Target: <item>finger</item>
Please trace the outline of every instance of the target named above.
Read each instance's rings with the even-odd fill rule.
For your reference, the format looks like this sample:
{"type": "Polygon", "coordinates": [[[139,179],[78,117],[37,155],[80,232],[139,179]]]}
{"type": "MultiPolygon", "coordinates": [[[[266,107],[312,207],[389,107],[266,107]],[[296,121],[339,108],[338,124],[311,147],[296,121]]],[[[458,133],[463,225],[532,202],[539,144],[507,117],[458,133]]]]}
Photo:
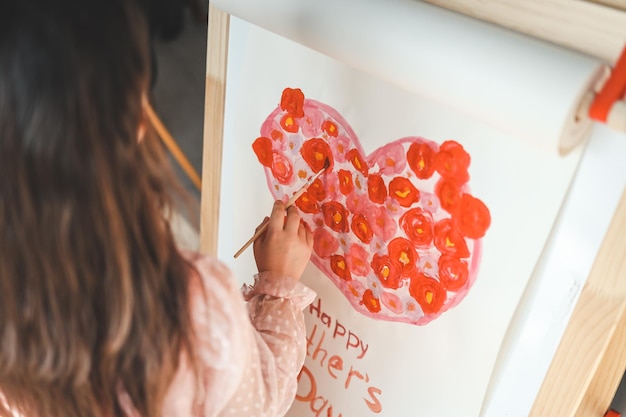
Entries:
{"type": "Polygon", "coordinates": [[[255,233],[259,231],[269,220],[270,218],[266,216],[263,221],[259,224],[255,230],[255,233]]]}
{"type": "Polygon", "coordinates": [[[258,241],[259,242],[263,241],[265,238],[267,232],[267,228],[269,220],[269,217],[266,216],[262,222],[256,227],[254,235],[257,236],[252,245],[256,245],[258,241]],[[264,230],[261,232],[259,231],[264,230]]]}
{"type": "Polygon", "coordinates": [[[278,200],[274,203],[270,217],[268,221],[268,230],[283,230],[283,225],[285,213],[285,206],[283,202],[278,200]]]}
{"type": "Polygon", "coordinates": [[[312,248],[314,244],[314,236],[311,230],[307,225],[305,232],[306,234],[306,240],[309,247],[310,248],[312,248]]]}
{"type": "Polygon", "coordinates": [[[306,233],[307,227],[303,220],[301,220],[298,229],[298,235],[299,239],[305,242],[306,242],[306,233]]]}
{"type": "Polygon", "coordinates": [[[300,222],[300,217],[297,208],[294,206],[290,206],[287,210],[287,216],[285,222],[284,231],[292,233],[297,233],[300,222]]]}

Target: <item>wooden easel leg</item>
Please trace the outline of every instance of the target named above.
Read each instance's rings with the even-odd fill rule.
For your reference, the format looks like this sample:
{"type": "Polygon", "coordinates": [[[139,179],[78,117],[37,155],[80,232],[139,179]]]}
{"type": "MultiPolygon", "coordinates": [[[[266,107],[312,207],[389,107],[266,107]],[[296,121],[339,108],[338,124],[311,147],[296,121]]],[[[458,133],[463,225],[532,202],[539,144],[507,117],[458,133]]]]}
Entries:
{"type": "Polygon", "coordinates": [[[202,253],[215,256],[217,252],[218,228],[220,196],[220,184],[222,165],[222,145],[224,125],[225,91],[230,16],[226,13],[209,4],[208,20],[207,69],[205,107],[203,159],[200,230],[200,249],[202,253]]]}

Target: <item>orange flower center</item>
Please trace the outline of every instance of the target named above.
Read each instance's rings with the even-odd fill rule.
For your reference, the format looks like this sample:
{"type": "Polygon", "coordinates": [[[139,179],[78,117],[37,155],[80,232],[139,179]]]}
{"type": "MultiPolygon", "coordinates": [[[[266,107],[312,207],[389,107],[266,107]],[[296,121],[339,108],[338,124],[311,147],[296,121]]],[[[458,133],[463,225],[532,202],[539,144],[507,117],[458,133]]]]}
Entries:
{"type": "Polygon", "coordinates": [[[406,198],[407,195],[410,194],[410,190],[400,191],[399,190],[395,192],[396,194],[397,195],[402,198],[406,198]]]}
{"type": "Polygon", "coordinates": [[[431,304],[432,303],[434,294],[431,291],[427,291],[425,295],[426,302],[429,304],[431,304]]]}
{"type": "Polygon", "coordinates": [[[405,265],[407,265],[408,264],[410,260],[407,253],[403,251],[400,254],[399,261],[405,265]]]}

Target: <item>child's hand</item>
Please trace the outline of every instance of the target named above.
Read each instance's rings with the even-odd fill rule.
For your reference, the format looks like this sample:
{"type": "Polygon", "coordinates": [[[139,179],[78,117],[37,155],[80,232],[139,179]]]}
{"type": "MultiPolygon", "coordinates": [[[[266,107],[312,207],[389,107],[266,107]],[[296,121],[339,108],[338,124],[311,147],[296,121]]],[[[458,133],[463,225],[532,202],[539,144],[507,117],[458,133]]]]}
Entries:
{"type": "Polygon", "coordinates": [[[313,237],[311,231],[301,222],[297,209],[293,206],[286,210],[285,218],[285,204],[281,201],[275,201],[266,232],[255,241],[253,246],[256,263],[259,272],[272,272],[289,277],[297,281],[301,276],[311,255],[313,244],[313,237]]]}

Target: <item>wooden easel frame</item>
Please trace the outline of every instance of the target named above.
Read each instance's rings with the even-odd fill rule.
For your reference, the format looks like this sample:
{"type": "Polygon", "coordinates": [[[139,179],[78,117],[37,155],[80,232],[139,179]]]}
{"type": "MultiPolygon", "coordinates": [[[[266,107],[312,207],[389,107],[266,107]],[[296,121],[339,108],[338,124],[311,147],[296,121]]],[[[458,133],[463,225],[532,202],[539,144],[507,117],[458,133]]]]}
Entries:
{"type": "MultiPolygon", "coordinates": [[[[535,402],[529,417],[602,417],[609,406],[626,367],[626,195],[625,191],[606,235],[591,272],[535,402]]],[[[217,252],[220,186],[225,103],[226,75],[230,15],[209,4],[204,140],[202,185],[200,250],[204,253],[215,256],[217,252]]]]}

